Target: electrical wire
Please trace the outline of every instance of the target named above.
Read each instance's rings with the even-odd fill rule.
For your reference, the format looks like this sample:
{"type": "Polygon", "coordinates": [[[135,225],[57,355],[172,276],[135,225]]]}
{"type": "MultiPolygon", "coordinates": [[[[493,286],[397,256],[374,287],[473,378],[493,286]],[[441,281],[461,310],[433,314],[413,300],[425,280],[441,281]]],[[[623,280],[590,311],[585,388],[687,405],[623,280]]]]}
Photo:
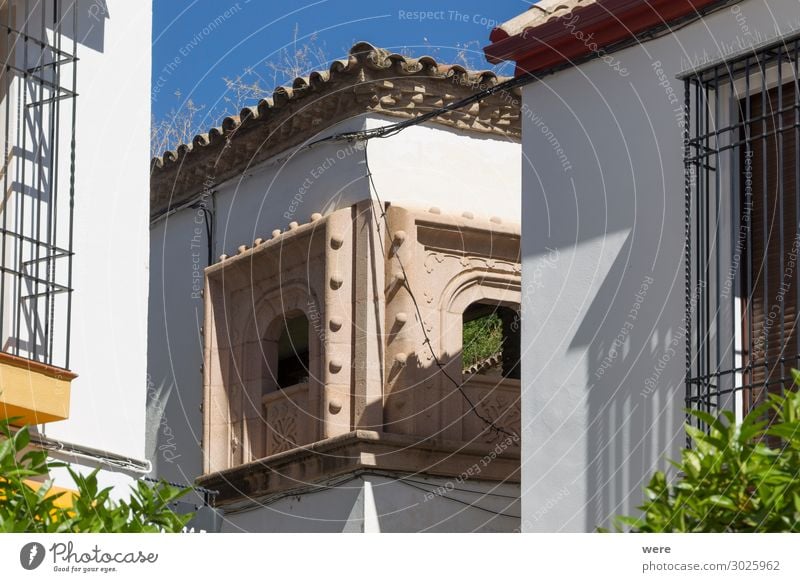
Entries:
{"type": "MultiPolygon", "coordinates": [[[[464,382],[457,381],[445,368],[435,350],[428,334],[418,301],[412,289],[403,263],[399,253],[395,253],[395,257],[401,270],[403,283],[413,303],[420,326],[424,336],[423,345],[427,345],[437,367],[460,393],[469,406],[472,413],[493,431],[516,440],[519,436],[499,426],[492,420],[479,412],[470,397],[463,388],[464,382]]],[[[391,241],[392,239],[386,214],[386,208],[375,185],[368,159],[368,141],[365,141],[364,156],[367,175],[370,185],[370,199],[373,191],[380,210],[380,216],[385,226],[387,240],[391,241]]],[[[378,224],[378,234],[380,234],[380,229],[378,224]]]]}
{"type": "Polygon", "coordinates": [[[399,480],[406,485],[413,488],[454,502],[498,516],[519,520],[522,516],[513,515],[483,507],[476,504],[452,497],[437,494],[435,491],[431,491],[427,489],[413,484],[403,479],[399,480]]]}
{"type": "MultiPolygon", "coordinates": [[[[214,219],[213,212],[209,210],[205,201],[205,198],[201,198],[187,207],[194,209],[199,210],[203,213],[206,230],[207,242],[207,263],[210,267],[214,262],[213,257],[213,223],[214,219]]],[[[213,193],[212,195],[212,204],[213,202],[213,193]]]]}
{"type": "MultiPolygon", "coordinates": [[[[521,498],[517,495],[511,495],[499,493],[482,491],[455,487],[447,488],[448,491],[454,491],[479,495],[505,498],[510,499],[518,500],[521,498]]],[[[393,477],[399,480],[420,485],[426,485],[433,486],[433,483],[411,479],[404,477],[393,477]]]]}
{"type": "MultiPolygon", "coordinates": [[[[245,503],[225,507],[225,515],[229,516],[263,508],[283,498],[317,493],[335,489],[341,485],[365,476],[372,476],[385,477],[405,483],[409,487],[495,515],[515,519],[521,519],[521,517],[497,511],[455,498],[442,495],[418,485],[419,481],[403,478],[398,478],[394,474],[364,469],[327,481],[323,484],[307,485],[272,495],[251,499],[245,503]]],[[[518,497],[509,495],[483,492],[453,488],[454,491],[476,493],[511,499],[519,499],[518,497]]]]}
{"type": "Polygon", "coordinates": [[[282,499],[289,497],[298,497],[327,491],[335,489],[342,485],[359,478],[363,474],[369,474],[362,470],[358,470],[327,480],[322,483],[308,483],[298,487],[265,496],[260,496],[252,498],[248,497],[246,501],[223,506],[224,512],[226,516],[244,513],[257,509],[263,508],[282,499]]]}
{"type": "MultiPolygon", "coordinates": [[[[568,59],[561,65],[539,72],[523,72],[510,79],[462,99],[407,120],[372,129],[334,134],[310,143],[307,147],[312,147],[318,143],[347,140],[368,140],[374,138],[383,138],[392,136],[407,128],[427,121],[444,114],[478,102],[497,93],[507,91],[535,82],[543,77],[552,75],[564,69],[575,67],[598,57],[598,51],[592,51],[579,58],[568,59]]],[[[634,34],[628,39],[614,43],[602,49],[603,54],[612,54],[641,43],[674,33],[691,24],[697,20],[742,0],[721,0],[717,3],[697,10],[687,16],[674,21],[666,22],[638,34],[634,34]]]]}
{"type": "Polygon", "coordinates": [[[483,100],[497,93],[509,91],[513,89],[532,82],[538,79],[538,75],[531,73],[525,73],[478,92],[462,99],[407,120],[371,129],[339,133],[331,135],[309,143],[306,147],[310,148],[321,143],[335,141],[369,140],[375,138],[385,138],[393,136],[407,128],[420,124],[449,112],[454,111],[483,100]]]}

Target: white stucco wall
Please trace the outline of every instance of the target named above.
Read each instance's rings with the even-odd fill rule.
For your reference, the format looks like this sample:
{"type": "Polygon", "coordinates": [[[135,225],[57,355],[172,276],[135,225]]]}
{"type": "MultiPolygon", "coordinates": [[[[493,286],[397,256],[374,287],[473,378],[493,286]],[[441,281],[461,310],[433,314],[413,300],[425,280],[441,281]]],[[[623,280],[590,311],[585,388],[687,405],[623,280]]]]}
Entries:
{"type": "Polygon", "coordinates": [[[683,238],[684,234],[684,176],[682,153],[683,82],[675,77],[690,66],[748,47],[798,25],[800,7],[796,0],[752,0],[721,10],[672,34],[613,54],[630,74],[622,76],[599,59],[546,77],[524,89],[522,226],[523,230],[523,531],[590,531],[609,522],[610,516],[636,513],[645,479],[683,446],[684,306],[683,238]],[[618,338],[622,348],[611,349],[618,338]]]}
{"type": "Polygon", "coordinates": [[[337,485],[333,488],[297,496],[285,497],[273,502],[250,501],[247,509],[226,513],[222,532],[333,532],[356,533],[458,532],[512,532],[519,529],[519,486],[515,484],[501,484],[478,481],[456,484],[445,479],[411,475],[398,478],[366,473],[337,485]]]}
{"type": "MultiPolygon", "coordinates": [[[[520,145],[518,140],[452,130],[441,126],[426,124],[409,128],[390,138],[372,140],[368,147],[369,163],[376,176],[375,182],[382,200],[401,205],[405,203],[423,208],[438,207],[445,213],[460,215],[467,211],[483,217],[495,216],[512,223],[520,223],[520,145]]],[[[375,116],[368,120],[367,127],[371,128],[395,121],[375,116]]]]}
{"type": "MultiPolygon", "coordinates": [[[[148,370],[150,386],[147,453],[160,477],[190,482],[203,471],[200,444],[202,437],[202,336],[203,301],[192,287],[202,283],[202,272],[207,260],[207,245],[201,210],[187,208],[152,223],[151,228],[148,370]]],[[[369,142],[369,165],[382,201],[424,208],[439,206],[443,212],[471,212],[480,217],[497,216],[509,222],[519,222],[520,143],[458,131],[434,124],[410,128],[391,138],[369,142]]],[[[344,144],[322,144],[294,155],[279,156],[243,173],[243,177],[217,186],[208,207],[215,207],[214,261],[222,254],[235,254],[238,245],[249,244],[256,238],[269,238],[274,229],[286,230],[290,221],[308,222],[313,212],[328,213],[370,198],[363,152],[344,144]],[[296,196],[302,186],[306,192],[296,196]]],[[[356,130],[397,121],[391,118],[362,115],[330,128],[320,135],[356,130]]],[[[253,520],[276,519],[274,511],[256,516],[251,512],[242,517],[241,529],[260,530],[253,520]]],[[[315,516],[314,502],[308,499],[286,511],[315,516]]],[[[332,495],[336,502],[334,512],[349,511],[352,504],[349,495],[332,495]]],[[[274,521],[275,532],[282,529],[284,521],[274,521]]],[[[327,498],[321,494],[314,494],[314,499],[327,498]]]]}
{"type": "MultiPolygon", "coordinates": [[[[74,226],[73,300],[70,368],[79,375],[72,383],[70,419],[40,427],[47,436],[144,460],[146,377],[146,358],[149,230],[148,225],[151,21],[151,3],[112,0],[102,3],[79,0],[78,80],[74,226]]],[[[109,470],[103,474],[111,483],[116,479],[109,470]]],[[[67,477],[57,484],[71,486],[71,479],[67,477]]],[[[129,480],[121,475],[119,481],[129,480]]]]}

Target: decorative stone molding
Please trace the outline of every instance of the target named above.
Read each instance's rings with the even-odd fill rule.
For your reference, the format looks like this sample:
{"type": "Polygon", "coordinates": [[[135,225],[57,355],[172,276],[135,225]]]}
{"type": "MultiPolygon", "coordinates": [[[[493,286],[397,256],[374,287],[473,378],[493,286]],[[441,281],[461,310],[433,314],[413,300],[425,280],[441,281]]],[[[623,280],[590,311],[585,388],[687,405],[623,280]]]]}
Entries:
{"type": "MultiPolygon", "coordinates": [[[[386,348],[387,368],[400,352],[407,363],[386,378],[386,432],[434,437],[466,442],[482,441],[486,424],[477,417],[451,380],[436,365],[437,357],[451,378],[462,379],[461,347],[462,317],[467,307],[476,302],[485,302],[493,305],[518,308],[521,298],[520,286],[519,229],[517,225],[506,225],[465,212],[459,216],[443,214],[439,208],[425,211],[390,206],[387,214],[390,232],[404,231],[406,240],[398,254],[405,267],[410,288],[423,291],[416,297],[425,325],[425,334],[418,321],[389,337],[386,348]],[[426,341],[426,332],[430,342],[430,349],[426,341]]],[[[480,379],[471,378],[464,388],[479,411],[494,391],[507,393],[503,400],[505,408],[519,407],[519,382],[502,378],[480,379]]],[[[406,289],[402,289],[387,299],[387,319],[398,313],[415,313],[416,307],[406,289]]],[[[498,412],[497,417],[510,425],[499,425],[509,433],[519,434],[519,417],[498,412]]],[[[387,276],[395,268],[394,261],[387,259],[387,276]]]]}
{"type": "Polygon", "coordinates": [[[469,445],[445,440],[422,440],[409,436],[359,430],[274,455],[229,469],[204,475],[197,481],[198,485],[218,491],[215,501],[218,505],[234,509],[236,502],[265,502],[265,497],[306,489],[313,484],[332,479],[342,475],[373,471],[387,471],[411,474],[423,473],[431,476],[472,478],[496,482],[519,483],[519,448],[508,446],[508,442],[493,444],[478,442],[469,445]]]}
{"type": "MultiPolygon", "coordinates": [[[[510,443],[510,447],[519,447],[521,434],[521,415],[520,384],[519,380],[489,378],[476,375],[469,377],[465,385],[465,391],[483,417],[489,419],[496,425],[517,438],[510,443]]],[[[493,430],[477,417],[469,414],[469,406],[464,407],[464,431],[465,439],[470,441],[492,443],[500,442],[509,436],[493,430]]]]}
{"type": "Polygon", "coordinates": [[[305,445],[309,442],[305,435],[305,428],[314,421],[307,412],[309,384],[300,384],[264,395],[262,401],[267,432],[266,439],[266,456],[272,455],[305,445]]]}
{"type": "Polygon", "coordinates": [[[205,470],[217,470],[248,462],[276,451],[302,445],[331,435],[323,431],[332,428],[322,422],[327,407],[326,376],[323,366],[325,335],[317,332],[309,334],[309,383],[278,391],[274,383],[277,372],[276,344],[281,332],[285,315],[299,313],[325,320],[325,276],[328,230],[332,220],[328,218],[301,225],[250,248],[242,245],[237,256],[225,259],[206,269],[205,314],[204,416],[205,430],[205,470]]]}

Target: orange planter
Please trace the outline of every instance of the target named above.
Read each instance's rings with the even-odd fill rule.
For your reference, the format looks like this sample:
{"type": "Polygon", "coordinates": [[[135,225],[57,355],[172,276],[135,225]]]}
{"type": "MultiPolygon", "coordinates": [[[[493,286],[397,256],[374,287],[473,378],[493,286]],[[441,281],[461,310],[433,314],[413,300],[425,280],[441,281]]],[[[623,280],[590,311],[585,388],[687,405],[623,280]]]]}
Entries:
{"type": "Polygon", "coordinates": [[[38,424],[66,419],[69,415],[71,381],[78,376],[73,372],[0,352],[0,416],[8,418],[13,417],[22,417],[14,424],[38,424]]]}

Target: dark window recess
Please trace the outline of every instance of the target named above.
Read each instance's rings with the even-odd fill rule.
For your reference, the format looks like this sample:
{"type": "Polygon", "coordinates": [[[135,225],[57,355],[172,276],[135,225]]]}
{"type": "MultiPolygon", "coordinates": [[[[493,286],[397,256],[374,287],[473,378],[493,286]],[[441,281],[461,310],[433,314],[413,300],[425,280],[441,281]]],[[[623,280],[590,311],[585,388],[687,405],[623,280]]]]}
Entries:
{"type": "Polygon", "coordinates": [[[462,362],[464,375],[468,377],[475,374],[486,375],[496,375],[508,378],[520,379],[520,333],[519,318],[516,311],[508,307],[479,303],[475,303],[468,307],[463,314],[462,341],[462,362]]]}
{"type": "Polygon", "coordinates": [[[73,216],[75,160],[75,129],[77,66],[77,13],[74,0],[4,1],[0,7],[0,58],[2,62],[0,85],[0,134],[3,140],[3,164],[0,177],[4,194],[0,212],[0,348],[7,353],[63,368],[69,368],[70,334],[72,300],[73,216]]]}
{"type": "MultiPolygon", "coordinates": [[[[751,213],[750,240],[752,259],[745,266],[743,295],[748,298],[744,306],[745,361],[749,364],[744,384],[750,388],[746,394],[746,406],[753,406],[762,402],[767,393],[781,393],[785,385],[791,383],[790,369],[797,366],[797,356],[800,352],[796,331],[798,295],[796,275],[800,218],[797,190],[797,142],[794,105],[796,98],[794,82],[751,97],[749,107],[760,119],[751,120],[743,132],[746,143],[742,156],[745,161],[749,156],[752,178],[752,199],[742,211],[751,213]]],[[[740,109],[746,111],[748,105],[740,102],[740,109]]]]}
{"type": "Polygon", "coordinates": [[[279,389],[307,382],[309,375],[309,323],[305,315],[297,315],[297,316],[285,319],[283,330],[278,341],[278,367],[277,380],[279,389]]]}
{"type": "Polygon", "coordinates": [[[796,333],[800,287],[797,283],[800,242],[800,95],[797,76],[800,52],[797,38],[753,51],[742,58],[691,74],[685,80],[685,119],[686,313],[686,406],[715,414],[726,408],[743,414],[763,401],[769,393],[779,394],[791,387],[791,368],[800,366],[800,334],[796,333]]]}

